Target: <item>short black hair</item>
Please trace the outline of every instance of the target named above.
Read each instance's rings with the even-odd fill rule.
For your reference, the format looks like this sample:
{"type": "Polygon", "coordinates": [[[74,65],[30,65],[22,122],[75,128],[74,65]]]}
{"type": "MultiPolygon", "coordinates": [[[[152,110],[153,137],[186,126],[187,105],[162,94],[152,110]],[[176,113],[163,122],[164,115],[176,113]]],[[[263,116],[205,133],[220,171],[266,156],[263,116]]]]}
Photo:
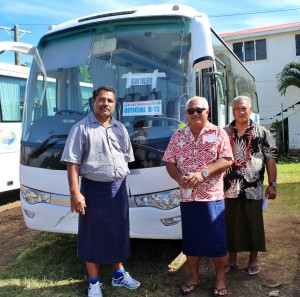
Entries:
{"type": "Polygon", "coordinates": [[[115,90],[115,89],[109,86],[101,86],[99,87],[93,91],[93,99],[95,100],[99,93],[103,90],[108,92],[112,92],[114,94],[115,100],[115,102],[117,98],[117,94],[115,90]]]}

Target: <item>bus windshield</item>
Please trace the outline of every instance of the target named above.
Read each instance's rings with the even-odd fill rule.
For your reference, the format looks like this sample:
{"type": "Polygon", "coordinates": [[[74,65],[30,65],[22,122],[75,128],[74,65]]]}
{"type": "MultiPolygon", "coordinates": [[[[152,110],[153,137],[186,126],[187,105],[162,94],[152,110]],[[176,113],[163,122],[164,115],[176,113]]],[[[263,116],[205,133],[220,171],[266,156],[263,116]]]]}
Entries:
{"type": "Polygon", "coordinates": [[[24,151],[22,160],[23,164],[29,166],[63,170],[65,166],[59,162],[66,138],[71,126],[91,112],[91,103],[92,91],[102,85],[112,86],[117,92],[117,100],[114,117],[125,125],[131,138],[135,155],[135,162],[128,164],[133,168],[138,168],[162,166],[162,155],[172,134],[177,130],[180,123],[185,122],[185,103],[195,92],[195,79],[192,70],[190,50],[191,44],[191,21],[187,18],[175,16],[152,19],[143,18],[129,21],[115,21],[93,25],[88,28],[77,28],[47,35],[39,42],[38,49],[42,63],[34,63],[28,86],[27,102],[24,115],[22,143],[24,151]]]}

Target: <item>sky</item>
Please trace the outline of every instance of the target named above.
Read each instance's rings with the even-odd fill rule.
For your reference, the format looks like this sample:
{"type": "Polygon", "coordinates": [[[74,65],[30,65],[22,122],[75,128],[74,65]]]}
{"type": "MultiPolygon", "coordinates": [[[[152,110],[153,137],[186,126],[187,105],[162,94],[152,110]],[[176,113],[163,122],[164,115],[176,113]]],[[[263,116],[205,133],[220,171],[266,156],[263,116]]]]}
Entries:
{"type": "MultiPolygon", "coordinates": [[[[270,1],[254,0],[198,0],[168,1],[148,0],[144,1],[140,0],[111,0],[107,1],[93,0],[46,0],[42,1],[38,0],[14,0],[10,1],[4,0],[0,0],[1,13],[0,18],[0,27],[8,28],[12,28],[17,24],[19,28],[19,41],[36,45],[41,37],[47,32],[50,25],[55,25],[69,20],[78,18],[86,15],[118,9],[126,9],[138,6],[146,5],[171,3],[176,4],[183,4],[191,6],[198,11],[206,13],[209,17],[212,28],[218,33],[223,33],[268,26],[291,23],[300,21],[300,5],[299,0],[274,0],[270,1]],[[21,30],[29,31],[30,33],[22,33],[21,30]]],[[[0,41],[14,41],[14,32],[10,30],[0,29],[0,41]]],[[[0,56],[0,62],[10,63],[14,64],[14,54],[10,53],[5,53],[0,56]]],[[[21,64],[31,59],[21,54],[21,64]]]]}

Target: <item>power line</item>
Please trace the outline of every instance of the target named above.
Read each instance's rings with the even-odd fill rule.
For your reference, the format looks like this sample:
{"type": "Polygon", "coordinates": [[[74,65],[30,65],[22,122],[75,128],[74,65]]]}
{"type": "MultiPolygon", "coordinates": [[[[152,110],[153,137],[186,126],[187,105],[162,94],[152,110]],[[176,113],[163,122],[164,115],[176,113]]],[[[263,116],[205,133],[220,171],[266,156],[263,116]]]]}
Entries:
{"type": "Polygon", "coordinates": [[[225,17],[232,16],[248,15],[251,14],[269,13],[280,12],[284,11],[299,10],[300,8],[300,7],[294,7],[290,8],[284,8],[268,10],[253,11],[245,12],[230,13],[226,14],[216,15],[210,15],[209,18],[225,17]]]}
{"type": "MultiPolygon", "coordinates": [[[[35,26],[37,26],[46,27],[44,26],[48,27],[49,25],[49,23],[45,24],[29,23],[19,23],[19,26],[32,26],[30,27],[35,26]]],[[[1,25],[5,26],[13,26],[13,24],[9,23],[5,23],[1,25]]]]}
{"type": "MultiPolygon", "coordinates": [[[[243,12],[230,13],[217,15],[209,15],[209,18],[215,18],[222,17],[246,15],[252,14],[271,13],[287,11],[299,10],[300,8],[300,6],[295,6],[297,7],[291,7],[274,9],[264,10],[253,11],[243,12]]],[[[41,23],[37,24],[37,23],[22,23],[18,25],[25,26],[49,26],[49,23],[45,24],[41,23]]],[[[9,26],[13,24],[3,24],[9,26]]]]}

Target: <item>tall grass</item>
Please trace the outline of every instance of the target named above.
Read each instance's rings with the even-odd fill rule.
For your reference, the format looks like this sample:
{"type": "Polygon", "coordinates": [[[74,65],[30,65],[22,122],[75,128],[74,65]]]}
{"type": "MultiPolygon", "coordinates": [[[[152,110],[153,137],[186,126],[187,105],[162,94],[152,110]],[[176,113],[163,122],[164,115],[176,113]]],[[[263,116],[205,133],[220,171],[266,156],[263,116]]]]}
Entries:
{"type": "MultiPolygon", "coordinates": [[[[78,261],[76,257],[76,235],[71,235],[32,231],[30,239],[22,249],[13,252],[13,260],[9,259],[0,265],[0,297],[34,297],[39,296],[50,297],[87,296],[87,274],[84,264],[78,261]]],[[[178,286],[181,280],[181,275],[177,273],[173,274],[168,272],[168,264],[181,252],[181,242],[166,240],[144,240],[132,239],[132,255],[125,264],[131,275],[142,282],[142,286],[137,291],[132,291],[122,288],[115,288],[110,285],[112,273],[111,265],[104,265],[101,269],[101,280],[104,284],[103,293],[105,297],[115,297],[136,296],[155,297],[178,296],[178,286]]],[[[300,164],[278,164],[278,179],[277,198],[269,203],[269,208],[265,215],[271,218],[275,216],[292,216],[300,214],[300,164]]]]}

